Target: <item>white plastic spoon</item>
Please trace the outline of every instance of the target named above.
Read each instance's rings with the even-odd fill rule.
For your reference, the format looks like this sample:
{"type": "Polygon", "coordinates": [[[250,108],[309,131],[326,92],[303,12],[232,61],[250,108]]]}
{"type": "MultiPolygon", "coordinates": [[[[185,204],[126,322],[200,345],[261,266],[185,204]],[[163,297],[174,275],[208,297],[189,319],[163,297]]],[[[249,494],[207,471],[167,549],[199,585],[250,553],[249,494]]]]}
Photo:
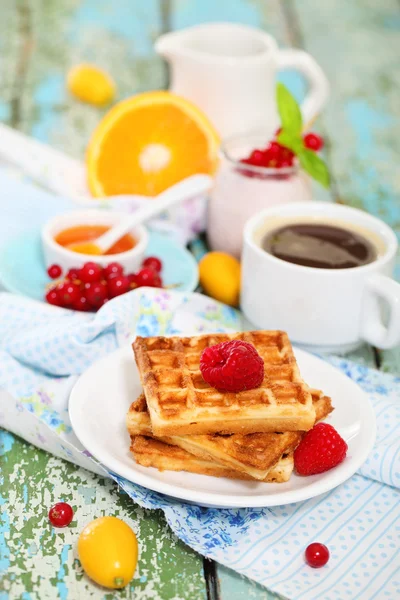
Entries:
{"type": "Polygon", "coordinates": [[[203,174],[198,174],[187,178],[169,188],[154,198],[149,200],[147,205],[137,210],[134,214],[127,216],[120,222],[94,241],[76,244],[69,246],[70,250],[81,253],[95,255],[105,254],[114,244],[136,226],[146,221],[174,205],[204,193],[210,189],[213,181],[210,176],[203,174]]]}

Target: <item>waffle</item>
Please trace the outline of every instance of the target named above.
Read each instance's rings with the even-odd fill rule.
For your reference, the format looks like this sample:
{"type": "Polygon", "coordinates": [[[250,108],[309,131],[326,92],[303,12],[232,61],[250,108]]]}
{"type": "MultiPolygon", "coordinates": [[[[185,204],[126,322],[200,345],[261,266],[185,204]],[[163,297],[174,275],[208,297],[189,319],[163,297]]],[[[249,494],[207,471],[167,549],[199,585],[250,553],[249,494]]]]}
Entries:
{"type": "MultiPolygon", "coordinates": [[[[143,466],[156,468],[160,471],[168,470],[173,471],[185,471],[198,474],[211,476],[254,481],[254,479],[244,473],[241,473],[225,467],[217,463],[199,458],[178,447],[169,445],[159,440],[153,438],[137,435],[139,436],[131,436],[131,444],[130,449],[137,463],[143,466]]],[[[282,483],[289,480],[293,469],[293,455],[289,455],[282,458],[270,471],[267,477],[262,481],[270,483],[282,483]]]]}
{"type": "Polygon", "coordinates": [[[136,338],[133,347],[151,419],[154,436],[185,435],[221,433],[245,433],[304,431],[310,429],[315,421],[315,413],[309,388],[301,378],[287,333],[276,331],[257,331],[233,334],[211,334],[195,337],[164,337],[136,338]],[[264,361],[265,375],[261,387],[236,393],[218,391],[203,380],[199,367],[201,353],[206,347],[231,340],[243,340],[253,344],[264,361]]]}
{"type": "MultiPolygon", "coordinates": [[[[264,480],[270,471],[283,455],[292,452],[301,440],[302,432],[287,432],[283,433],[265,433],[220,435],[162,436],[161,441],[171,445],[177,446],[206,461],[214,461],[227,468],[242,472],[255,479],[264,480]]],[[[152,436],[152,429],[144,395],[142,394],[131,406],[127,415],[127,427],[130,435],[137,435],[152,436]]],[[[330,399],[317,390],[310,390],[317,420],[325,418],[332,410],[330,399]]]]}

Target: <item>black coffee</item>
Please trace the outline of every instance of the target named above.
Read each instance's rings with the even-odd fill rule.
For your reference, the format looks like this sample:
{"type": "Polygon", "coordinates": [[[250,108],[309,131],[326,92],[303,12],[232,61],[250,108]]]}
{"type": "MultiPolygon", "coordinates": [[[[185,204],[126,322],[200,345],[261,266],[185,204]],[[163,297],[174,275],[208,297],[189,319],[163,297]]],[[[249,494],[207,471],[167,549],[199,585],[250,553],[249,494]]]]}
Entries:
{"type": "Polygon", "coordinates": [[[305,223],[303,224],[294,224],[285,226],[266,234],[261,243],[262,248],[267,252],[284,261],[305,266],[324,269],[344,269],[358,267],[373,262],[377,257],[377,251],[374,245],[359,233],[339,227],[322,224],[305,223]]]}

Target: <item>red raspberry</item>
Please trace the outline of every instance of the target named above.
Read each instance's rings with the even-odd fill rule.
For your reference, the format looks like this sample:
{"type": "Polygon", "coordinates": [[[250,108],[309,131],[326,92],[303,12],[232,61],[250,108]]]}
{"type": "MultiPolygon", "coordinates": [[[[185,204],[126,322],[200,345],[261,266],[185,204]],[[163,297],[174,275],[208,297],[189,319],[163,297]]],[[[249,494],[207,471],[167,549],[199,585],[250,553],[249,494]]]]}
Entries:
{"type": "Polygon", "coordinates": [[[333,468],[339,464],[345,459],[348,447],[347,444],[334,428],[330,425],[326,423],[319,423],[309,430],[305,435],[294,453],[294,463],[298,474],[303,475],[312,475],[322,473],[333,468]]]}
{"type": "Polygon", "coordinates": [[[204,349],[200,358],[200,370],[205,381],[215,388],[232,392],[239,392],[244,390],[256,388],[261,385],[264,375],[264,363],[254,347],[249,343],[238,340],[228,342],[224,342],[204,349]]]}

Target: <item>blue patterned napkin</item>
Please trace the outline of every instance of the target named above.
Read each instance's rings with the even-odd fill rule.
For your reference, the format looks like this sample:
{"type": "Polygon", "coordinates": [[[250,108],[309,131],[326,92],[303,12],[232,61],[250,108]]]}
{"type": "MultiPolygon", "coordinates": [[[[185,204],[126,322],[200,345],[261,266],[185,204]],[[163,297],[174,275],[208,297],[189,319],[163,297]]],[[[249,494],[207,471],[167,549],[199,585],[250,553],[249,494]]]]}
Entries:
{"type": "MultiPolygon", "coordinates": [[[[175,534],[197,551],[240,572],[288,598],[298,600],[359,598],[363,600],[400,597],[400,582],[398,574],[399,532],[400,443],[397,429],[400,416],[399,379],[332,357],[331,362],[359,384],[368,394],[376,411],[378,430],[376,446],[364,466],[350,480],[328,493],[301,503],[273,508],[230,510],[207,509],[183,503],[145,489],[109,473],[135,502],[146,508],[161,508],[175,534]],[[303,551],[312,540],[326,543],[332,553],[327,567],[315,571],[304,564],[303,551]]],[[[242,327],[240,313],[200,295],[141,289],[120,297],[109,303],[95,315],[74,313],[5,293],[0,294],[0,424],[38,446],[103,475],[103,467],[94,462],[75,437],[70,427],[67,410],[69,392],[78,375],[96,360],[131,340],[134,335],[195,334],[211,331],[238,331],[242,327]]]]}

